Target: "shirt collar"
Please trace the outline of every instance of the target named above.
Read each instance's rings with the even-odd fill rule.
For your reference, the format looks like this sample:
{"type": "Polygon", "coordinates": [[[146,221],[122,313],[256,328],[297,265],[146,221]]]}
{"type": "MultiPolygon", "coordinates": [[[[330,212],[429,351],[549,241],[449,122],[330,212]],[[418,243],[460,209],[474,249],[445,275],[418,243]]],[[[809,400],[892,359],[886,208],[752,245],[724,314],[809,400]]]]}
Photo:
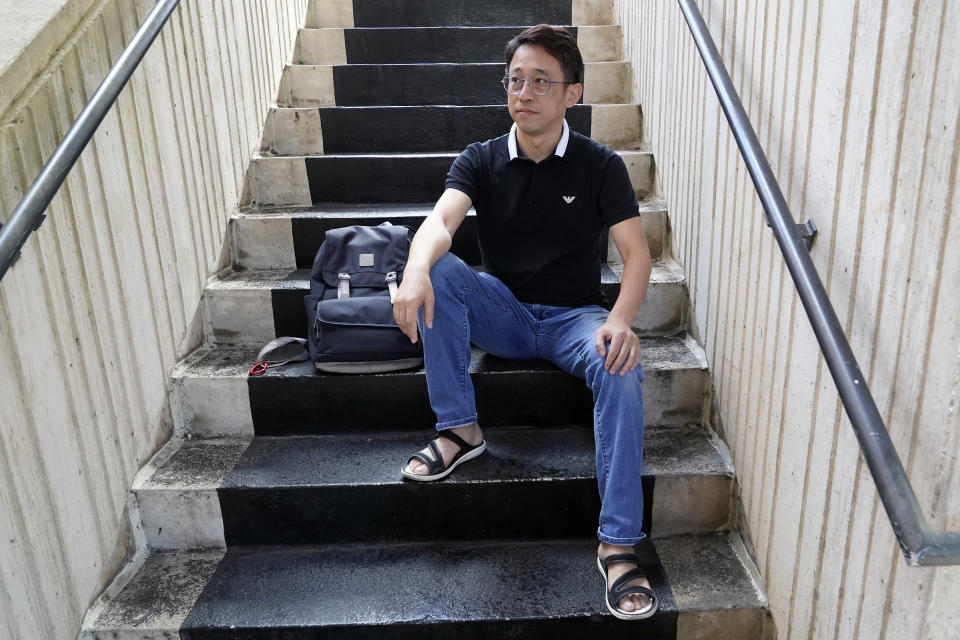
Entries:
{"type": "MultiPolygon", "coordinates": [[[[513,123],[507,139],[509,158],[511,161],[519,157],[519,150],[516,137],[517,133],[517,124],[513,123]]],[[[553,154],[559,157],[563,157],[568,145],[570,129],[566,120],[564,118],[561,138],[553,154]]]]}

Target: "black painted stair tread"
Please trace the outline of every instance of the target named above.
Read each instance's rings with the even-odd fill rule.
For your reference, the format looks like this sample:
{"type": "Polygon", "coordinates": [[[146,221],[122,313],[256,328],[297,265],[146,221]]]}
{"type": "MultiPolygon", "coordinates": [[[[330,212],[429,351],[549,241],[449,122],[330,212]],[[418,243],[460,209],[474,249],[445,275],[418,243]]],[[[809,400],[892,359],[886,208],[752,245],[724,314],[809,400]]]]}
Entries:
{"type": "Polygon", "coordinates": [[[495,104],[505,101],[506,94],[500,82],[504,74],[504,65],[500,62],[490,63],[379,64],[363,65],[335,65],[332,70],[336,104],[342,106],[444,105],[474,105],[495,104]]]}
{"type": "MultiPolygon", "coordinates": [[[[222,272],[207,282],[207,291],[229,291],[252,292],[260,290],[272,291],[277,296],[281,291],[290,293],[287,297],[296,302],[310,289],[310,269],[303,268],[294,270],[229,270],[222,272]]],[[[651,286],[661,285],[678,284],[685,282],[685,276],[680,266],[673,260],[655,259],[650,279],[651,286]]],[[[622,265],[618,264],[612,265],[603,263],[601,267],[601,282],[604,293],[612,305],[616,299],[622,278],[622,265]]],[[[301,304],[297,311],[301,316],[304,311],[301,304]]],[[[250,309],[251,313],[257,313],[257,309],[250,309]]],[[[472,254],[466,257],[468,263],[472,254]]]]}
{"type": "MultiPolygon", "coordinates": [[[[198,439],[183,442],[174,454],[157,467],[139,489],[286,488],[341,486],[379,486],[410,485],[399,475],[399,468],[412,452],[421,449],[433,433],[428,430],[416,431],[277,437],[198,439]]],[[[487,430],[488,453],[470,464],[466,464],[445,480],[443,484],[467,485],[502,482],[563,480],[573,478],[596,478],[593,434],[589,426],[527,427],[492,427],[487,430]]],[[[732,462],[714,433],[697,425],[659,427],[645,430],[643,475],[655,476],[711,474],[733,476],[732,462]]]]}
{"type": "MultiPolygon", "coordinates": [[[[415,63],[437,62],[444,63],[499,62],[503,60],[505,44],[526,26],[509,26],[437,27],[406,27],[350,28],[343,30],[347,61],[351,64],[415,63]]],[[[568,30],[576,37],[578,28],[567,26],[568,30]]]]}
{"type": "MultiPolygon", "coordinates": [[[[264,289],[309,290],[310,269],[305,268],[293,270],[227,270],[219,274],[208,282],[208,288],[228,290],[233,289],[264,289]]],[[[679,265],[673,260],[657,259],[653,261],[650,283],[676,283],[685,281],[685,276],[679,265]]],[[[603,263],[601,267],[601,282],[605,285],[620,284],[622,277],[622,265],[614,265],[603,263]]]]}
{"type": "MultiPolygon", "coordinates": [[[[298,106],[333,104],[341,106],[482,105],[501,104],[506,101],[506,93],[501,83],[504,75],[504,64],[500,62],[464,63],[325,65],[290,65],[285,69],[279,105],[298,106]],[[333,96],[316,93],[315,81],[322,77],[329,78],[332,74],[333,96]]],[[[628,63],[620,61],[586,63],[584,74],[584,103],[629,103],[629,93],[619,83],[628,63]]]]}
{"type": "MultiPolygon", "coordinates": [[[[446,105],[401,106],[385,107],[374,106],[274,107],[268,114],[261,154],[272,157],[291,157],[322,154],[459,152],[472,143],[498,137],[509,131],[512,124],[506,104],[457,107],[446,105]]],[[[566,119],[572,130],[614,149],[637,150],[641,148],[641,113],[638,105],[626,104],[579,105],[567,110],[566,119]]]]}
{"type": "MultiPolygon", "coordinates": [[[[504,63],[422,63],[416,64],[312,65],[289,65],[284,69],[276,104],[281,107],[342,106],[493,105],[506,103],[506,93],[502,84],[504,63]]],[[[631,102],[626,75],[630,62],[615,60],[585,63],[583,102],[589,104],[626,104],[631,102]]]]}
{"type": "Polygon", "coordinates": [[[648,621],[625,623],[610,616],[603,603],[603,583],[596,566],[596,541],[589,539],[523,542],[468,543],[376,546],[282,547],[229,550],[218,563],[218,556],[209,552],[155,553],[120,593],[104,606],[94,625],[102,638],[152,632],[196,640],[216,638],[397,638],[631,638],[676,639],[678,628],[713,628],[713,640],[762,638],[767,604],[742,545],[736,534],[667,537],[641,546],[641,560],[661,601],[660,612],[648,621]]]}
{"type": "MultiPolygon", "coordinates": [[[[566,624],[600,626],[605,608],[601,598],[603,582],[595,566],[595,546],[591,541],[559,542],[539,541],[535,543],[470,543],[406,547],[252,551],[228,552],[185,623],[184,628],[254,629],[260,626],[286,628],[338,627],[337,637],[368,637],[372,630],[361,627],[378,625],[378,637],[423,638],[425,633],[454,630],[450,624],[467,626],[456,637],[478,637],[477,632],[523,628],[529,633],[541,626],[559,631],[561,618],[566,624]],[[485,625],[471,632],[470,625],[485,625]]],[[[659,568],[655,553],[650,553],[644,565],[661,596],[662,614],[630,631],[671,627],[677,608],[659,568]]]]}
{"type": "MultiPolygon", "coordinates": [[[[593,435],[590,426],[561,427],[496,427],[486,430],[488,452],[441,482],[422,484],[402,479],[398,469],[433,436],[429,428],[400,432],[306,436],[200,439],[183,443],[171,456],[164,450],[153,463],[151,476],[134,488],[146,520],[160,522],[150,511],[152,504],[201,504],[204,493],[217,490],[226,545],[314,544],[364,542],[392,543],[441,539],[552,538],[589,535],[596,527],[599,508],[593,435]],[[503,504],[511,504],[510,517],[504,517],[503,504]]],[[[653,536],[708,532],[729,529],[733,470],[729,455],[713,433],[698,426],[648,428],[645,438],[645,462],[637,480],[645,499],[644,531],[653,536]]]]}
{"type": "MultiPolygon", "coordinates": [[[[197,349],[174,368],[172,376],[178,406],[185,419],[179,427],[192,433],[208,435],[248,432],[258,435],[279,435],[351,432],[361,423],[365,429],[392,430],[435,424],[435,415],[429,405],[423,369],[372,375],[319,374],[309,361],[270,369],[260,376],[247,376],[259,350],[257,345],[214,345],[197,349]],[[216,405],[213,398],[233,398],[229,404],[216,405]]],[[[488,426],[516,424],[540,425],[593,423],[593,397],[583,381],[542,360],[505,360],[473,349],[470,368],[481,423],[488,426]]],[[[703,419],[703,402],[707,389],[705,353],[690,337],[678,338],[640,338],[644,373],[644,418],[647,424],[699,424],[703,419]]]]}
{"type": "MultiPolygon", "coordinates": [[[[242,268],[293,266],[304,269],[311,268],[317,251],[329,229],[357,224],[374,225],[387,221],[393,224],[406,225],[416,229],[432,210],[432,204],[355,204],[345,203],[321,205],[310,207],[277,207],[245,210],[234,216],[230,222],[236,246],[235,266],[242,268]]],[[[652,256],[658,258],[664,255],[667,232],[665,203],[658,199],[640,200],[639,206],[652,256]]],[[[453,238],[452,252],[475,265],[481,261],[477,238],[475,212],[471,210],[453,238]]]]}
{"type": "MultiPolygon", "coordinates": [[[[379,224],[383,222],[398,219],[400,224],[416,226],[433,210],[434,202],[404,202],[382,203],[360,202],[330,202],[304,206],[275,206],[271,205],[251,206],[240,209],[232,219],[237,224],[242,224],[246,221],[285,219],[295,220],[312,224],[322,224],[325,230],[355,224],[379,224]]],[[[472,207],[467,214],[468,218],[476,215],[472,207]]]]}
{"type": "Polygon", "coordinates": [[[572,0],[565,0],[546,2],[513,2],[505,3],[501,0],[419,0],[415,2],[399,2],[395,0],[353,0],[353,19],[355,27],[410,27],[433,26],[495,26],[530,25],[542,23],[569,25],[572,21],[572,0]]]}
{"type": "MultiPolygon", "coordinates": [[[[208,326],[214,342],[229,344],[262,343],[281,336],[307,337],[308,323],[303,298],[310,288],[310,269],[291,270],[227,270],[208,281],[205,293],[208,326]]],[[[674,260],[654,260],[646,301],[635,318],[633,325],[639,335],[652,336],[677,335],[686,330],[686,296],[685,277],[679,265],[674,260]]],[[[609,303],[614,304],[619,295],[623,266],[603,264],[601,268],[601,288],[609,303]]],[[[456,242],[452,251],[470,263],[480,261],[475,243],[456,242]]]]}
{"type": "MultiPolygon", "coordinates": [[[[444,189],[445,177],[457,153],[427,153],[423,154],[371,154],[308,156],[304,157],[311,202],[432,202],[439,198],[444,189]]],[[[271,161],[268,157],[263,162],[271,161]]]]}
{"type": "MultiPolygon", "coordinates": [[[[260,345],[215,346],[201,346],[183,359],[174,369],[175,377],[248,377],[248,371],[257,354],[260,345]]],[[[689,338],[667,337],[640,337],[642,354],[641,363],[646,371],[682,370],[687,369],[706,369],[705,355],[700,347],[689,338]]],[[[510,360],[496,357],[474,347],[469,370],[473,376],[493,375],[542,374],[556,373],[571,377],[549,362],[542,360],[510,360]]],[[[423,376],[423,369],[389,373],[346,375],[317,372],[311,363],[293,363],[284,367],[269,369],[255,380],[310,378],[346,381],[357,381],[375,379],[387,380],[423,376]]]]}
{"type": "MultiPolygon", "coordinates": [[[[264,224],[283,225],[280,233],[290,239],[294,253],[293,262],[298,268],[311,269],[317,251],[322,243],[328,230],[353,225],[377,225],[386,222],[395,225],[405,225],[417,230],[432,209],[432,204],[385,204],[381,205],[344,203],[306,208],[280,208],[251,210],[233,218],[234,234],[245,241],[244,246],[253,249],[274,237],[276,233],[263,235],[264,224]]],[[[475,213],[472,208],[454,236],[451,251],[473,264],[481,261],[477,238],[475,213]]]]}
{"type": "MultiPolygon", "coordinates": [[[[430,153],[418,154],[396,153],[392,154],[351,154],[308,156],[258,156],[253,159],[252,174],[253,201],[259,205],[283,204],[360,203],[431,203],[436,201],[444,191],[445,177],[458,153],[430,153]]],[[[637,197],[642,200],[647,197],[653,187],[653,155],[647,150],[622,150],[617,153],[624,160],[637,197]]]]}
{"type": "MultiPolygon", "coordinates": [[[[290,218],[316,220],[331,220],[331,227],[352,224],[376,224],[371,219],[382,218],[387,221],[391,216],[400,217],[424,217],[433,210],[434,201],[423,202],[388,202],[384,203],[356,202],[333,202],[302,206],[284,206],[280,205],[248,206],[240,208],[233,219],[239,221],[246,219],[279,218],[290,218]],[[353,223],[354,219],[363,220],[353,223]]],[[[639,201],[639,210],[643,213],[666,213],[666,202],[660,197],[650,197],[639,201]]],[[[475,215],[472,208],[467,216],[475,215]]]]}
{"type": "MultiPolygon", "coordinates": [[[[367,160],[371,161],[382,160],[424,160],[435,161],[439,159],[445,160],[450,164],[461,152],[457,151],[439,151],[422,153],[398,152],[376,153],[367,153],[363,152],[300,156],[287,156],[291,157],[301,157],[309,160],[322,159],[327,161],[346,160],[354,161],[359,160],[367,160]]],[[[646,149],[632,150],[622,150],[618,152],[622,157],[627,158],[639,155],[649,156],[650,152],[646,149]]],[[[337,205],[341,201],[331,201],[332,205],[337,205]]],[[[363,204],[359,203],[346,202],[342,204],[363,204]]],[[[506,134],[507,130],[501,133],[506,134]]]]}
{"type": "MultiPolygon", "coordinates": [[[[497,137],[509,131],[512,123],[505,104],[460,107],[440,105],[376,107],[328,107],[318,108],[323,130],[323,146],[325,154],[407,152],[460,152],[471,143],[497,137]]],[[[577,105],[568,111],[566,117],[571,129],[586,136],[591,135],[591,105],[577,105]]]]}

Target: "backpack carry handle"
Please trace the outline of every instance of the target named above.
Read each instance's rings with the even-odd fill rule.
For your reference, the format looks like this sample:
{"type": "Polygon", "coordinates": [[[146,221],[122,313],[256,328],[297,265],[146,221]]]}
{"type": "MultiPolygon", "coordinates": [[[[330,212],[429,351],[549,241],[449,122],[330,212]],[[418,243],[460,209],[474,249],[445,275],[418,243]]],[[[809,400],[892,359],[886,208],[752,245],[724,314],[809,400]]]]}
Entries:
{"type": "Polygon", "coordinates": [[[281,366],[290,363],[304,361],[308,359],[309,355],[306,349],[306,339],[288,336],[278,338],[270,342],[261,349],[257,357],[257,363],[252,366],[248,373],[252,376],[259,375],[265,372],[268,368],[272,367],[281,366]],[[294,343],[298,343],[304,347],[304,351],[300,354],[294,357],[281,361],[265,361],[264,359],[267,354],[279,348],[294,343]]]}

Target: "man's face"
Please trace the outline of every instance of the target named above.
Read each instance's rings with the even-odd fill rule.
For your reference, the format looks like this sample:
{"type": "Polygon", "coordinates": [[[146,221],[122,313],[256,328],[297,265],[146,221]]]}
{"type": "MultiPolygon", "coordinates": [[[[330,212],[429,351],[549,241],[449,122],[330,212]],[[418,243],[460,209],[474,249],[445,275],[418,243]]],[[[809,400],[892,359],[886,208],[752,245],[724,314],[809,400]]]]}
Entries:
{"type": "MultiPolygon", "coordinates": [[[[508,109],[513,120],[524,134],[534,136],[554,131],[559,127],[567,109],[576,104],[582,93],[582,84],[552,84],[545,95],[536,95],[531,89],[529,83],[524,83],[523,88],[519,94],[508,94],[508,109]]],[[[525,78],[544,77],[552,81],[561,81],[565,80],[560,62],[540,46],[523,44],[517,49],[509,65],[508,74],[525,78]]]]}

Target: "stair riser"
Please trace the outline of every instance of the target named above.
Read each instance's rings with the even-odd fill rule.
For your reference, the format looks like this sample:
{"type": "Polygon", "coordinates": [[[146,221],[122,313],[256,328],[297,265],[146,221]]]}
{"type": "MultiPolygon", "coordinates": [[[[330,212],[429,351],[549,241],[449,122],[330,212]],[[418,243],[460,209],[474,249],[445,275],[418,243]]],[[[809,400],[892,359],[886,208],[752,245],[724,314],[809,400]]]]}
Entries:
{"type": "MultiPolygon", "coordinates": [[[[424,218],[424,212],[399,215],[389,212],[379,215],[374,207],[368,211],[325,217],[321,215],[297,216],[272,215],[268,216],[240,216],[230,220],[233,249],[233,267],[240,269],[310,269],[317,251],[328,229],[359,224],[375,225],[385,221],[418,229],[424,218]]],[[[652,257],[656,259],[663,255],[667,225],[665,210],[660,209],[640,212],[652,257]]],[[[469,214],[453,238],[452,251],[470,264],[480,264],[480,253],[477,245],[475,219],[469,214]]]]}
{"type": "Polygon", "coordinates": [[[460,25],[465,26],[503,25],[508,26],[537,24],[542,22],[563,25],[610,25],[614,19],[614,7],[612,0],[561,0],[557,2],[518,2],[499,0],[422,0],[414,3],[395,0],[311,0],[306,26],[311,28],[332,27],[403,27],[460,25]]]}
{"type": "Polygon", "coordinates": [[[220,499],[215,489],[205,490],[159,490],[155,489],[139,490],[135,485],[133,492],[136,498],[139,516],[147,546],[153,549],[202,549],[225,548],[223,518],[220,499]]]}
{"type": "MultiPolygon", "coordinates": [[[[597,524],[599,508],[593,431],[589,426],[486,428],[489,451],[441,483],[416,483],[402,479],[398,469],[426,440],[426,430],[378,434],[366,433],[306,437],[197,439],[167,444],[139,473],[133,488],[148,545],[156,549],[222,548],[229,545],[415,542],[419,540],[589,537],[597,524]],[[511,504],[511,518],[503,518],[503,504],[511,504]]],[[[700,427],[656,427],[645,431],[643,477],[637,476],[646,507],[642,530],[657,537],[682,533],[707,533],[730,528],[733,470],[725,451],[700,427]]]]}
{"type": "MultiPolygon", "coordinates": [[[[431,427],[437,421],[429,406],[425,378],[422,374],[400,374],[369,376],[311,376],[312,364],[304,363],[249,379],[245,375],[175,378],[173,388],[174,421],[178,432],[202,436],[225,435],[277,435],[316,434],[431,427]]],[[[517,425],[593,424],[593,400],[583,381],[555,369],[539,372],[473,373],[480,423],[486,426],[517,425]]],[[[702,369],[646,369],[644,387],[644,420],[647,425],[702,423],[707,374],[702,369]]]]}
{"type": "MultiPolygon", "coordinates": [[[[434,154],[435,155],[263,157],[256,158],[251,162],[250,177],[254,205],[266,206],[306,206],[324,203],[433,203],[442,194],[446,175],[457,154],[434,154]]],[[[654,175],[652,154],[640,151],[621,151],[638,199],[645,199],[651,191],[654,175]]]]}
{"type": "MultiPolygon", "coordinates": [[[[251,489],[243,488],[193,492],[152,489],[135,491],[148,545],[156,549],[213,548],[228,545],[301,545],[366,542],[379,543],[451,540],[587,537],[596,529],[600,506],[595,477],[562,481],[509,483],[491,482],[471,486],[442,484],[430,489],[411,483],[395,486],[251,489]],[[503,518],[503,504],[511,504],[511,518],[503,518]]],[[[653,476],[643,478],[645,511],[643,531],[652,536],[707,533],[730,529],[729,498],[733,489],[733,477],[718,475],[669,476],[656,482],[653,476]]]]}
{"type": "MultiPolygon", "coordinates": [[[[306,279],[293,282],[272,283],[272,287],[239,289],[229,288],[208,289],[204,294],[204,308],[208,340],[220,344],[264,344],[280,336],[307,337],[308,323],[303,298],[309,290],[309,283],[306,279]]],[[[634,319],[633,328],[643,336],[670,336],[678,334],[686,328],[687,312],[687,290],[682,282],[650,283],[644,303],[634,319]]],[[[610,303],[614,303],[619,292],[619,284],[603,284],[603,290],[610,303]]]]}
{"type": "MultiPolygon", "coordinates": [[[[316,376],[298,379],[298,383],[279,377],[261,377],[250,382],[250,407],[257,435],[286,435],[298,433],[329,433],[339,431],[356,431],[358,423],[369,429],[388,429],[431,426],[437,421],[428,403],[425,375],[398,376],[373,376],[360,378],[316,376]]],[[[592,424],[593,415],[593,397],[582,381],[558,370],[533,375],[520,373],[482,373],[473,375],[478,410],[481,423],[489,426],[516,425],[592,424]]],[[[646,405],[644,415],[646,424],[687,424],[701,421],[705,376],[691,376],[699,379],[693,389],[684,370],[648,372],[645,382],[646,405]]]]}
{"type": "MultiPolygon", "coordinates": [[[[271,110],[266,121],[261,151],[266,155],[290,156],[353,153],[416,153],[459,152],[471,143],[497,137],[509,131],[512,123],[506,106],[454,107],[421,106],[417,107],[376,107],[276,108],[271,110]]],[[[641,144],[641,115],[638,105],[577,105],[566,112],[566,117],[571,129],[615,149],[637,149],[641,144]]]]}
{"type": "MultiPolygon", "coordinates": [[[[596,530],[600,505],[595,477],[554,482],[485,483],[474,486],[444,485],[428,488],[410,483],[388,487],[350,487],[315,489],[220,489],[220,501],[227,545],[312,544],[364,542],[385,543],[436,540],[517,539],[588,537],[596,530]],[[511,517],[503,517],[503,504],[511,504],[511,517]]],[[[686,490],[702,484],[704,499],[699,501],[681,493],[656,492],[652,476],[643,480],[645,506],[644,531],[654,536],[660,535],[656,513],[668,511],[658,503],[682,499],[689,512],[675,511],[661,522],[665,533],[706,533],[729,527],[728,509],[731,481],[721,477],[691,478],[686,490]],[[718,494],[728,498],[718,504],[707,503],[718,494]],[[712,517],[712,522],[705,523],[705,513],[712,517]]]]}
{"type": "Polygon", "coordinates": [[[353,0],[352,7],[354,26],[372,27],[435,26],[453,25],[472,26],[497,25],[525,25],[543,22],[554,24],[570,24],[572,20],[572,1],[541,3],[504,2],[500,0],[422,0],[414,3],[391,0],[353,0]]]}
{"type": "MultiPolygon", "coordinates": [[[[214,630],[209,629],[193,630],[187,628],[181,629],[179,637],[183,640],[449,640],[489,640],[493,638],[508,640],[531,640],[547,638],[554,640],[582,640],[586,638],[602,638],[606,640],[634,640],[639,637],[649,640],[677,640],[677,613],[670,612],[645,620],[625,624],[612,616],[586,616],[558,619],[489,621],[465,623],[407,623],[341,627],[228,629],[214,630]]],[[[750,636],[711,636],[711,640],[741,640],[750,636]]],[[[738,617],[748,612],[734,612],[738,617]]],[[[542,597],[531,593],[530,597],[542,597]]]]}
{"type": "MultiPolygon", "coordinates": [[[[293,58],[293,64],[324,65],[365,64],[446,63],[503,63],[505,44],[521,30],[518,26],[504,27],[460,28],[456,27],[351,29],[303,29],[299,32],[293,58]]],[[[622,60],[622,35],[620,26],[568,27],[569,31],[576,37],[584,62],[608,62],[622,60]]]]}
{"type": "MultiPolygon", "coordinates": [[[[324,65],[289,65],[284,70],[277,99],[277,106],[289,107],[432,105],[493,105],[506,103],[507,95],[501,83],[504,73],[504,65],[500,63],[479,64],[324,65]]],[[[629,62],[598,62],[585,64],[583,103],[627,103],[631,101],[632,81],[629,62]]]]}

